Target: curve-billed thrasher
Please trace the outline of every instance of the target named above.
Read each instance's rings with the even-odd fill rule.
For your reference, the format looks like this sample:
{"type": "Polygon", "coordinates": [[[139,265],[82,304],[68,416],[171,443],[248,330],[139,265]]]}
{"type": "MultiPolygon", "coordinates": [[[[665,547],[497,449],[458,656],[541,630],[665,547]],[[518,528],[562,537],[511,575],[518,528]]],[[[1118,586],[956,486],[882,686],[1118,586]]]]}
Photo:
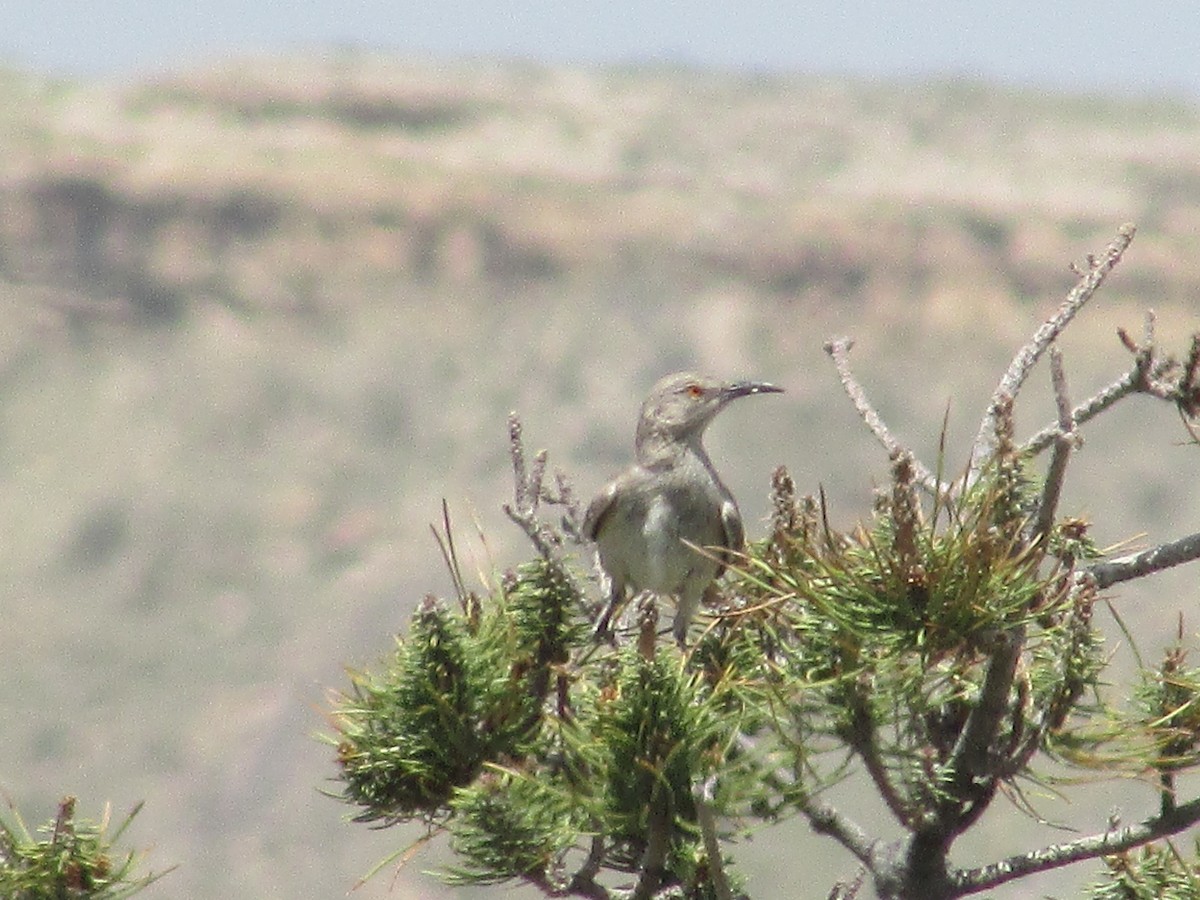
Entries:
{"type": "Polygon", "coordinates": [[[608,485],[590,502],[583,524],[584,534],[597,543],[601,564],[611,579],[608,603],[596,626],[597,635],[605,634],[628,589],[675,597],[678,605],[672,632],[681,645],[685,643],[687,629],[707,589],[725,569],[719,549],[742,550],[745,530],[735,501],[719,477],[702,444],[703,433],[714,417],[734,399],[760,393],[782,392],[780,387],[761,382],[725,382],[688,372],[666,376],[655,385],[642,407],[635,438],[636,463],[608,485]],[[718,557],[707,556],[697,548],[710,548],[718,557]]]}

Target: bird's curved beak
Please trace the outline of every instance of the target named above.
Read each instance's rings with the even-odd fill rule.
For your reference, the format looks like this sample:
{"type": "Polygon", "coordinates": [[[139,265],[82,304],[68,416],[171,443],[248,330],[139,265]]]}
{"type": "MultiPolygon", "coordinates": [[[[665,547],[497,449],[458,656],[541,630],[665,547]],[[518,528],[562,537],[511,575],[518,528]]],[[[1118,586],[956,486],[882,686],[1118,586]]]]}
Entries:
{"type": "Polygon", "coordinates": [[[723,392],[726,399],[731,400],[741,397],[764,393],[783,393],[783,388],[766,382],[748,381],[740,381],[729,384],[723,392]]]}

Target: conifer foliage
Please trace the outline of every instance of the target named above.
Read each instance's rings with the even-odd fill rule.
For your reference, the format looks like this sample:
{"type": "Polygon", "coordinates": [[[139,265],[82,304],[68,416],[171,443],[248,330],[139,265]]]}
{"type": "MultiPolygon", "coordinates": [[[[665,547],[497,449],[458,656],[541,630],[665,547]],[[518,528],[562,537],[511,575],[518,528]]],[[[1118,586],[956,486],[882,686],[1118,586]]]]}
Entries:
{"type": "Polygon", "coordinates": [[[1089,259],[1068,299],[1017,354],[987,406],[969,459],[960,468],[928,467],[895,440],[850,370],[847,339],[826,345],[849,397],[890,456],[890,482],[868,520],[846,534],[831,529],[822,500],[800,496],[785,470],[774,473],[772,535],[751,547],[722,583],[722,603],[694,628],[686,650],[658,638],[658,597],[636,597],[614,645],[594,643],[592,627],[601,595],[589,573],[577,505],[564,476],[548,484],[544,452],[528,466],[519,421],[509,420],[516,493],[507,513],[527,534],[537,555],[481,598],[462,585],[448,522],[440,541],[459,590],[455,601],[424,600],[392,657],[378,673],[356,673],[334,702],[341,799],[355,807],[357,820],[383,824],[417,820],[446,833],[460,861],[441,876],[460,885],[524,881],[552,896],[727,899],[755,895],[734,868],[733,839],[743,829],[797,814],[852,854],[859,871],[812,896],[852,897],[869,881],[879,897],[930,900],[965,896],[1079,860],[1105,860],[1094,897],[1200,897],[1196,860],[1157,842],[1200,822],[1200,799],[1179,796],[1177,776],[1200,765],[1200,671],[1188,666],[1182,626],[1175,646],[1127,690],[1104,684],[1109,658],[1095,620],[1099,602],[1113,586],[1200,557],[1200,532],[1113,560],[1092,545],[1087,521],[1059,514],[1058,501],[1080,428],[1126,396],[1143,393],[1176,406],[1190,431],[1200,404],[1200,335],[1181,362],[1157,351],[1150,316],[1141,342],[1121,334],[1133,364],[1114,384],[1079,405],[1071,403],[1056,339],[1119,261],[1134,233],[1125,225],[1103,255],[1089,259]],[[1097,823],[1095,833],[967,870],[951,864],[950,849],[1002,795],[1022,806],[1039,759],[1114,774],[1153,771],[1159,788],[1158,805],[1135,825],[1097,823]],[[824,790],[854,770],[863,774],[904,836],[886,841],[828,802],[824,790]],[[1030,369],[1048,355],[1058,420],[1021,444],[1014,433],[1014,409],[1030,369]]]}

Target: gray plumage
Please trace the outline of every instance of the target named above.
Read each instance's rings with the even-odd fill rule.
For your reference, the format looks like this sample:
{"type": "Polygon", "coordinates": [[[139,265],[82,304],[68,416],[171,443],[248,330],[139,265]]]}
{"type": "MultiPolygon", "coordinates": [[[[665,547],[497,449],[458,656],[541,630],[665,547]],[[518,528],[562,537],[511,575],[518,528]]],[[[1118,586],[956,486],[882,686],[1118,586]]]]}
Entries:
{"type": "Polygon", "coordinates": [[[719,477],[701,442],[710,421],[734,399],[755,394],[781,392],[781,388],[762,382],[726,382],[685,371],[665,377],[656,384],[642,406],[635,439],[636,463],[599,492],[588,507],[583,524],[584,534],[597,543],[601,564],[610,579],[609,603],[597,623],[597,634],[605,634],[628,590],[674,597],[678,605],[673,628],[676,639],[683,645],[688,628],[708,587],[721,575],[730,556],[720,551],[740,551],[744,544],[744,526],[735,501],[719,477]],[[694,548],[710,548],[716,559],[694,548]]]}

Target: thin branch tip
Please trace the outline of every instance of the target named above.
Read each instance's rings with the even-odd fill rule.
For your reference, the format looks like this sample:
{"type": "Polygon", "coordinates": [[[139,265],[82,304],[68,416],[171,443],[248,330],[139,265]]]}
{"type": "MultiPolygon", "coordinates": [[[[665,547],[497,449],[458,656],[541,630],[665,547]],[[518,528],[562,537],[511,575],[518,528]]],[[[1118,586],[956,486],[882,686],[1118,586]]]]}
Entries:
{"type": "Polygon", "coordinates": [[[1044,321],[1031,338],[1016,354],[998,385],[978,430],[971,455],[977,467],[988,458],[995,426],[994,411],[996,399],[1004,392],[1015,398],[1033,366],[1092,297],[1121,258],[1136,230],[1132,224],[1127,223],[1119,226],[1116,238],[1108,245],[1102,257],[1088,256],[1086,268],[1072,266],[1079,279],[1054,314],[1044,321]]]}
{"type": "Polygon", "coordinates": [[[895,438],[867,397],[865,390],[855,376],[850,366],[848,355],[853,343],[850,338],[842,337],[826,341],[825,349],[832,359],[844,390],[866,425],[893,460],[906,453],[913,461],[913,467],[916,478],[923,488],[933,493],[940,493],[945,490],[931,470],[923,464],[895,438]]]}

